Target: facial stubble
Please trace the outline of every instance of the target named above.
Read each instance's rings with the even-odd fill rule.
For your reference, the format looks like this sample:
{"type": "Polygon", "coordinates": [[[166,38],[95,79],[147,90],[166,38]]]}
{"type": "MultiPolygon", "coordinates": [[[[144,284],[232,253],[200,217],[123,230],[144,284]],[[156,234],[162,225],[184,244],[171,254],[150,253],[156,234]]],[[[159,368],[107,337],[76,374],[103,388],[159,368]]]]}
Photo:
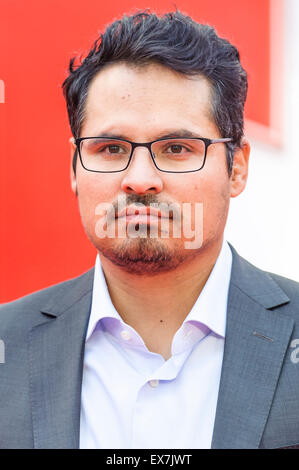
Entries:
{"type": "Polygon", "coordinates": [[[108,239],[102,240],[101,246],[98,247],[99,252],[112,263],[122,268],[128,273],[142,275],[152,275],[173,270],[177,268],[184,260],[185,256],[181,253],[180,240],[172,240],[171,246],[164,240],[157,238],[145,238],[135,237],[137,238],[115,239],[108,239]]]}

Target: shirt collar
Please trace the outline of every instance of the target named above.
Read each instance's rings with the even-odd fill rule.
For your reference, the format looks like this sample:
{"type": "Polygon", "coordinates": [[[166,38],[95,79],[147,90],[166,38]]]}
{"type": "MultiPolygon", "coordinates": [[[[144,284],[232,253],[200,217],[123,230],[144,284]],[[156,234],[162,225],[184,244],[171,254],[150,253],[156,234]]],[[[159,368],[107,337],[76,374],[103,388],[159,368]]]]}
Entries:
{"type": "Polygon", "coordinates": [[[86,341],[89,339],[95,329],[97,324],[101,319],[109,317],[110,318],[114,318],[120,321],[122,321],[121,317],[115,308],[111,300],[106,281],[102,268],[99,256],[98,254],[96,258],[94,277],[91,312],[86,336],[86,341]]]}
{"type": "Polygon", "coordinates": [[[189,322],[191,323],[198,322],[206,326],[215,333],[223,338],[225,337],[227,304],[229,287],[231,275],[232,259],[232,253],[227,242],[223,241],[221,250],[211,273],[194,305],[184,321],[184,323],[189,322]]]}
{"type": "MultiPolygon", "coordinates": [[[[224,241],[219,255],[216,262],[204,287],[194,305],[184,321],[184,323],[188,322],[192,323],[197,322],[205,325],[216,334],[225,337],[226,320],[227,300],[231,273],[232,259],[232,254],[230,249],[228,243],[224,241]]],[[[114,318],[123,323],[122,319],[112,303],[103,271],[100,260],[99,255],[97,255],[96,260],[93,288],[91,312],[86,337],[86,341],[89,339],[95,329],[98,322],[104,318],[114,318]]]]}

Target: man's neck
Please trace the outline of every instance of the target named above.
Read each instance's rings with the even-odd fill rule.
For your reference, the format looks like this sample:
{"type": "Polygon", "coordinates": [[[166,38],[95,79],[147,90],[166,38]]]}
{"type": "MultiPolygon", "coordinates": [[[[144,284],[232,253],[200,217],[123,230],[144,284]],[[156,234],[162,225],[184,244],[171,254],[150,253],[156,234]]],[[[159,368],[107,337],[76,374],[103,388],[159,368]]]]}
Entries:
{"type": "Polygon", "coordinates": [[[204,286],[214,266],[221,249],[222,240],[218,244],[201,252],[172,271],[148,276],[142,276],[128,273],[102,256],[101,261],[107,284],[112,302],[122,319],[139,333],[149,350],[163,355],[166,360],[171,354],[170,350],[173,337],[194,305],[204,286]]]}

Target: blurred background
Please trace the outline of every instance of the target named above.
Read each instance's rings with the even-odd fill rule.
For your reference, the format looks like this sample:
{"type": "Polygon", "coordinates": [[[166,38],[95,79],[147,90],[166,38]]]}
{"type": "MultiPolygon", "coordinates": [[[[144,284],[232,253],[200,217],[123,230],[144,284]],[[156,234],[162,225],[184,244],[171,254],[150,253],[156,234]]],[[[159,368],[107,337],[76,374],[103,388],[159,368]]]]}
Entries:
{"type": "Polygon", "coordinates": [[[181,0],[172,1],[160,0],[122,0],[108,3],[98,0],[0,0],[0,213],[1,219],[0,242],[0,302],[5,302],[50,285],[78,275],[94,264],[96,252],[88,240],[82,228],[76,200],[70,188],[70,154],[68,140],[71,136],[61,85],[67,74],[69,58],[84,55],[107,24],[123,15],[147,8],[160,14],[177,8],[200,22],[214,26],[220,36],[227,38],[240,49],[242,65],[248,71],[249,89],[246,110],[246,134],[252,147],[248,185],[244,193],[232,201],[225,235],[240,254],[259,267],[299,281],[299,155],[298,151],[299,65],[298,55],[299,37],[299,0],[181,0]]]}

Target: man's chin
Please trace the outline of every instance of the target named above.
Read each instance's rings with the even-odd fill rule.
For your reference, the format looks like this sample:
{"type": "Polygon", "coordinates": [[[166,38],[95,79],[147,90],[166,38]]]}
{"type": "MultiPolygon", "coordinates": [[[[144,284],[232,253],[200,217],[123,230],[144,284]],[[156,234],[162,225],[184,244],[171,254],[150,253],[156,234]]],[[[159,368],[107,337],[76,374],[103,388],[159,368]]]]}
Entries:
{"type": "Polygon", "coordinates": [[[142,275],[153,275],[174,270],[184,261],[185,257],[180,247],[176,246],[170,247],[165,240],[144,238],[134,238],[136,239],[115,240],[104,243],[97,247],[100,254],[115,265],[120,267],[128,273],[142,275]]]}

